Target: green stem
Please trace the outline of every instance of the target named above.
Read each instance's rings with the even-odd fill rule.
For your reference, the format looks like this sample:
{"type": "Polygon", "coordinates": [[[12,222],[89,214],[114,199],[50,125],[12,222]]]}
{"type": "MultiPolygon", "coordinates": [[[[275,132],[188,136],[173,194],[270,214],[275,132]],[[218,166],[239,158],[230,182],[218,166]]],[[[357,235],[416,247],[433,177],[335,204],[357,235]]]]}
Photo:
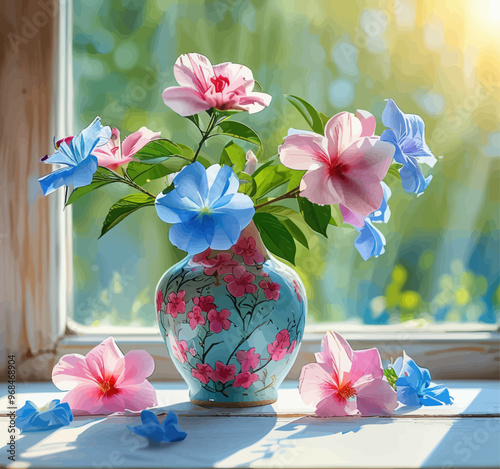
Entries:
{"type": "Polygon", "coordinates": [[[201,149],[206,140],[209,138],[210,134],[216,126],[218,118],[217,113],[214,111],[211,117],[206,130],[205,132],[202,132],[202,137],[200,141],[197,149],[193,159],[194,163],[197,159],[201,149]]]}
{"type": "Polygon", "coordinates": [[[298,195],[299,191],[299,187],[297,187],[278,197],[265,202],[256,206],[255,205],[255,210],[259,210],[258,209],[270,204],[289,198],[294,198],[298,195]]]}
{"type": "Polygon", "coordinates": [[[120,181],[126,184],[155,199],[156,199],[156,196],[151,193],[137,184],[130,178],[126,172],[125,171],[126,177],[124,177],[114,171],[110,170],[116,175],[116,177],[120,179],[120,181]]]}

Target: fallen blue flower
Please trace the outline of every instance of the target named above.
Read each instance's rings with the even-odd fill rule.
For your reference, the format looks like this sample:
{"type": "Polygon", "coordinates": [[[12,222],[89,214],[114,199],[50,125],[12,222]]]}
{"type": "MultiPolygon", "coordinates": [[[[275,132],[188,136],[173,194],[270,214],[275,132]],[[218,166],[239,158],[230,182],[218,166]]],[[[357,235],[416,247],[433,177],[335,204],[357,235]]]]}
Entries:
{"type": "Polygon", "coordinates": [[[431,376],[429,370],[418,366],[415,361],[408,356],[404,351],[403,357],[399,357],[392,366],[398,378],[396,382],[398,401],[407,406],[433,406],[453,403],[453,398],[450,396],[449,391],[444,385],[436,385],[431,383],[431,376]]]}
{"type": "Polygon", "coordinates": [[[39,409],[32,401],[26,401],[25,405],[16,412],[16,426],[23,432],[43,431],[57,428],[68,425],[73,421],[73,415],[70,406],[66,403],[61,403],[57,399],[51,401],[49,404],[39,409]]]}
{"type": "Polygon", "coordinates": [[[230,166],[211,165],[207,170],[198,161],[183,168],[173,179],[175,189],[165,194],[161,193],[156,198],[155,206],[159,217],[165,222],[174,224],[169,231],[169,238],[174,245],[190,254],[197,254],[205,250],[209,247],[216,250],[223,250],[228,249],[237,242],[242,230],[250,223],[255,212],[252,200],[246,195],[238,192],[240,182],[230,166]]]}
{"type": "Polygon", "coordinates": [[[424,123],[421,117],[417,115],[403,113],[392,99],[388,99],[387,103],[382,115],[382,120],[384,124],[388,129],[383,132],[380,140],[392,143],[396,149],[394,156],[395,161],[404,166],[399,170],[402,183],[404,191],[420,194],[424,192],[433,177],[431,176],[424,178],[418,163],[424,163],[431,167],[435,165],[436,159],[425,142],[424,127],[424,123]]]}
{"type": "Polygon", "coordinates": [[[98,166],[98,161],[96,156],[92,155],[94,149],[107,143],[111,135],[111,130],[109,126],[103,127],[100,121],[100,117],[96,117],[93,122],[78,135],[72,138],[70,137],[60,140],[54,154],[42,158],[41,162],[48,164],[61,164],[66,166],[38,179],[45,196],[62,186],[72,186],[75,188],[85,186],[91,183],[98,166]]]}
{"type": "Polygon", "coordinates": [[[153,443],[172,442],[182,441],[187,437],[187,433],[180,428],[177,415],[171,410],[160,425],[157,415],[153,412],[149,410],[143,410],[141,413],[141,418],[142,424],[134,427],[127,426],[130,430],[139,435],[148,439],[153,443]]]}

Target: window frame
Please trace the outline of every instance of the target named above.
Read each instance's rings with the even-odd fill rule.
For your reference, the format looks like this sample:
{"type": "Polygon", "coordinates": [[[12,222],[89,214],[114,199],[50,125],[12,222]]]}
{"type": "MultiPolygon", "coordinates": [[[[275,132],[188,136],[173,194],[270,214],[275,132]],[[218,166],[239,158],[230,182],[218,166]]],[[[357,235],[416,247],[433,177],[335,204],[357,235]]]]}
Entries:
{"type": "MultiPolygon", "coordinates": [[[[430,324],[423,326],[412,322],[395,325],[378,326],[343,323],[323,323],[306,325],[303,342],[296,361],[287,379],[297,379],[304,364],[314,361],[314,352],[319,351],[321,338],[329,330],[336,330],[344,336],[355,350],[375,347],[379,349],[383,360],[395,359],[404,350],[419,363],[430,368],[435,379],[485,379],[498,378],[500,358],[500,329],[498,324],[465,323],[461,324],[430,324]]],[[[134,349],[144,349],[154,356],[157,366],[152,379],[175,381],[181,378],[167,352],[157,328],[100,327],[81,326],[72,319],[73,301],[72,222],[72,211],[70,205],[63,210],[55,210],[52,223],[59,242],[51,260],[54,266],[64,274],[57,275],[58,284],[53,296],[52,318],[55,323],[66,324],[66,332],[58,343],[55,360],[68,353],[85,354],[107,337],[113,336],[124,353],[134,349]]],[[[57,135],[71,135],[73,124],[72,2],[59,0],[58,83],[56,129],[57,135]]],[[[64,206],[64,196],[59,190],[58,205],[64,206]]]]}

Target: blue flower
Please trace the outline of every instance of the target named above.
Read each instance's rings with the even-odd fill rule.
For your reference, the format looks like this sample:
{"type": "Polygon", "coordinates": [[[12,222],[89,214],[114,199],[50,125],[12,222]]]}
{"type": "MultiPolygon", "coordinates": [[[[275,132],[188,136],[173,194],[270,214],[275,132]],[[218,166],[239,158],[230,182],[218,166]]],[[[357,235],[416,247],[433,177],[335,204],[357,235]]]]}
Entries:
{"type": "Polygon", "coordinates": [[[48,405],[42,408],[38,408],[32,401],[26,401],[25,405],[16,412],[16,426],[23,432],[43,431],[57,428],[68,425],[73,421],[73,415],[68,403],[60,403],[60,400],[54,399],[48,405]]]}
{"type": "Polygon", "coordinates": [[[431,383],[431,376],[429,370],[418,366],[415,361],[404,352],[403,357],[399,357],[392,366],[398,378],[396,382],[398,399],[403,404],[410,406],[417,406],[421,405],[428,406],[433,406],[453,403],[453,399],[450,395],[448,389],[443,385],[435,385],[431,383]]]}
{"type": "Polygon", "coordinates": [[[182,430],[179,425],[176,413],[172,411],[169,412],[162,423],[160,425],[158,418],[155,413],[149,410],[143,410],[141,413],[141,418],[142,424],[134,427],[127,426],[130,430],[139,435],[148,439],[153,443],[172,442],[182,441],[187,437],[187,433],[182,430]]]}
{"type": "Polygon", "coordinates": [[[425,142],[424,129],[424,123],[421,117],[417,115],[403,113],[397,106],[393,100],[389,99],[383,112],[382,117],[383,124],[389,128],[383,132],[380,140],[392,143],[396,149],[394,157],[395,161],[403,165],[400,172],[403,187],[404,191],[420,194],[424,192],[433,177],[431,176],[424,178],[418,163],[425,163],[432,168],[437,161],[429,148],[425,142]]]}
{"type": "Polygon", "coordinates": [[[365,261],[373,256],[377,257],[385,252],[385,247],[386,241],[384,236],[372,223],[387,223],[390,217],[390,209],[387,202],[391,195],[391,190],[383,181],[382,184],[384,195],[380,208],[369,215],[364,221],[364,225],[360,228],[355,226],[356,230],[360,233],[355,242],[355,246],[365,261]]]}
{"type": "Polygon", "coordinates": [[[238,193],[239,185],[238,178],[229,166],[212,165],[207,170],[198,161],[183,168],[173,181],[175,188],[166,194],[161,193],[157,196],[155,204],[158,215],[163,221],[173,224],[169,232],[170,241],[179,248],[186,251],[190,254],[197,254],[210,247],[217,250],[223,250],[228,249],[237,242],[242,230],[249,224],[255,212],[252,200],[246,194],[238,193]]]}
{"type": "Polygon", "coordinates": [[[76,188],[90,184],[98,166],[98,162],[96,156],[92,155],[92,151],[97,147],[107,143],[111,135],[111,130],[109,126],[103,127],[100,121],[100,117],[96,117],[92,123],[78,135],[71,139],[63,139],[54,154],[42,158],[41,161],[48,164],[62,164],[67,166],[57,170],[50,174],[38,179],[45,195],[49,194],[64,185],[76,188]]]}

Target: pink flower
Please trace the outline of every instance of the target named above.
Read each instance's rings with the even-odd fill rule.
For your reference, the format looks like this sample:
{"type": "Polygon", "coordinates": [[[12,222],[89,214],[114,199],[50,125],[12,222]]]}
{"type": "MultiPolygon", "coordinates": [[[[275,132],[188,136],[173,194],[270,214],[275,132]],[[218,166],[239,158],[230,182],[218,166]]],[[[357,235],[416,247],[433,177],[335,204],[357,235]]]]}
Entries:
{"type": "Polygon", "coordinates": [[[265,258],[256,248],[256,243],[253,237],[240,237],[235,245],[234,244],[231,248],[235,254],[243,257],[243,260],[246,265],[250,265],[259,264],[264,262],[265,258]]]}
{"type": "Polygon", "coordinates": [[[254,154],[252,150],[248,150],[246,154],[246,162],[244,168],[244,172],[250,175],[251,175],[255,172],[257,165],[258,161],[255,154],[254,154]]]}
{"type": "Polygon", "coordinates": [[[241,364],[241,368],[242,372],[248,372],[251,368],[254,369],[259,365],[260,358],[260,354],[255,353],[255,346],[246,351],[241,350],[236,352],[236,357],[237,361],[241,364]]]}
{"type": "Polygon", "coordinates": [[[172,318],[176,318],[180,312],[180,314],[185,313],[186,304],[184,300],[185,296],[185,292],[186,291],[182,290],[177,293],[173,292],[168,295],[168,300],[166,314],[172,315],[172,318]]]}
{"type": "Polygon", "coordinates": [[[236,365],[224,365],[222,362],[218,361],[216,363],[215,370],[209,375],[214,382],[219,381],[224,384],[233,379],[236,373],[236,365]]]}
{"type": "Polygon", "coordinates": [[[204,251],[198,254],[194,255],[192,259],[193,263],[198,264],[205,266],[208,260],[211,253],[211,248],[209,247],[204,251]]]}
{"type": "Polygon", "coordinates": [[[284,329],[276,334],[276,339],[272,343],[267,346],[267,350],[271,357],[273,361],[277,361],[282,360],[285,356],[289,347],[290,347],[289,334],[288,330],[284,329]]]}
{"type": "Polygon", "coordinates": [[[232,385],[234,387],[242,387],[246,389],[247,389],[255,382],[259,380],[259,375],[248,372],[243,372],[237,375],[236,375],[235,379],[232,385]]]}
{"type": "Polygon", "coordinates": [[[293,340],[291,344],[286,353],[288,354],[292,354],[295,348],[297,343],[296,340],[293,340]]]}
{"type": "Polygon", "coordinates": [[[240,110],[247,111],[252,114],[260,111],[269,105],[272,96],[264,93],[253,92],[254,82],[252,71],[245,66],[228,62],[213,66],[207,58],[199,54],[191,53],[181,55],[177,60],[174,66],[174,75],[180,86],[166,88],[162,94],[165,104],[182,116],[190,116],[212,108],[223,110],[240,110]]]}
{"type": "Polygon", "coordinates": [[[214,371],[210,365],[206,364],[200,364],[200,363],[196,365],[196,369],[193,368],[191,371],[192,376],[197,379],[201,382],[205,384],[207,384],[209,380],[211,375],[214,371]]]}
{"type": "Polygon", "coordinates": [[[290,169],[307,170],[301,181],[300,188],[300,195],[319,205],[343,204],[355,213],[366,216],[380,207],[383,197],[381,182],[387,173],[395,150],[394,146],[373,136],[375,118],[365,111],[361,114],[359,110],[356,115],[346,112],[341,112],[330,119],[325,126],[325,137],[315,133],[296,134],[287,136],[284,142],[279,148],[281,162],[290,169]]]}
{"type": "Polygon", "coordinates": [[[208,296],[201,296],[193,298],[193,301],[195,305],[200,307],[202,311],[207,312],[208,312],[212,309],[216,308],[216,306],[214,303],[214,297],[210,295],[206,295],[208,296]]]}
{"type": "Polygon", "coordinates": [[[233,267],[238,266],[238,262],[232,259],[231,255],[227,253],[220,253],[214,258],[207,259],[205,263],[203,264],[205,268],[204,273],[208,276],[212,275],[217,272],[218,275],[223,275],[229,273],[233,267]]]}
{"type": "Polygon", "coordinates": [[[230,310],[224,309],[219,312],[216,311],[216,309],[212,309],[208,314],[207,317],[210,322],[210,330],[215,333],[220,333],[223,329],[227,331],[230,327],[231,323],[228,319],[230,316],[230,310]]]}
{"type": "Polygon", "coordinates": [[[300,378],[299,391],[305,403],[316,406],[316,415],[323,417],[357,415],[371,416],[376,415],[390,415],[397,408],[397,394],[384,377],[379,353],[377,349],[353,351],[349,345],[339,334],[330,332],[323,338],[322,343],[324,350],[316,355],[317,363],[309,364],[303,367],[300,378]]]}
{"type": "Polygon", "coordinates": [[[227,289],[229,293],[235,297],[243,297],[247,293],[253,293],[257,290],[257,286],[252,284],[252,283],[255,278],[255,276],[249,272],[247,272],[244,266],[238,266],[233,269],[233,273],[224,277],[224,280],[227,284],[227,289]]]}
{"type": "Polygon", "coordinates": [[[134,132],[124,139],[121,149],[120,146],[120,132],[115,128],[113,128],[111,137],[108,142],[104,145],[95,149],[92,153],[98,158],[98,165],[115,171],[118,167],[131,161],[133,156],[143,147],[150,142],[161,137],[161,132],[154,132],[145,127],[141,127],[138,131],[134,132]]]}
{"type": "Polygon", "coordinates": [[[159,318],[159,313],[160,313],[163,302],[163,292],[160,290],[158,290],[156,301],[156,305],[157,319],[159,318]]]}
{"type": "Polygon", "coordinates": [[[148,353],[142,350],[134,350],[129,352],[124,356],[111,337],[94,348],[85,356],[78,354],[64,355],[52,370],[52,381],[60,390],[70,390],[61,401],[68,403],[75,415],[90,414],[110,414],[116,412],[122,412],[127,409],[137,411],[157,405],[157,400],[154,388],[147,380],[154,370],[154,360],[148,353]]]}
{"type": "Polygon", "coordinates": [[[186,352],[189,352],[192,356],[196,355],[196,351],[192,348],[188,349],[187,344],[188,343],[184,340],[179,341],[173,334],[168,335],[170,344],[172,349],[172,353],[175,358],[181,363],[185,363],[188,359],[187,358],[186,352]]]}
{"type": "Polygon", "coordinates": [[[277,283],[269,282],[265,280],[263,280],[259,282],[259,286],[264,290],[265,296],[267,300],[272,300],[276,301],[279,299],[281,286],[277,283]]]}
{"type": "Polygon", "coordinates": [[[202,314],[202,309],[198,306],[194,306],[192,310],[187,314],[187,318],[189,319],[190,328],[194,330],[197,326],[198,325],[204,325],[206,321],[205,317],[202,314]]]}
{"type": "Polygon", "coordinates": [[[298,300],[300,302],[302,301],[301,290],[300,286],[296,280],[293,280],[294,289],[295,289],[298,300]]]}

